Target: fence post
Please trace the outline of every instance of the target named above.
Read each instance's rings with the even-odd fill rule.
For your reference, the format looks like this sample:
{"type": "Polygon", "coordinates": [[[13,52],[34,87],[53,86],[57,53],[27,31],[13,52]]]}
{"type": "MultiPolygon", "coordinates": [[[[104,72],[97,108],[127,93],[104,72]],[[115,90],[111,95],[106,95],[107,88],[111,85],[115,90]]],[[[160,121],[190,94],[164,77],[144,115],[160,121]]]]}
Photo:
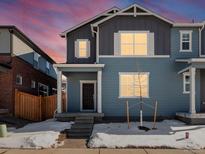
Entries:
{"type": "Polygon", "coordinates": [[[40,110],[39,115],[40,116],[39,119],[41,122],[42,118],[42,96],[40,94],[39,99],[39,108],[40,106],[39,112],[40,110]]]}
{"type": "Polygon", "coordinates": [[[19,90],[15,89],[15,97],[14,110],[15,110],[14,115],[17,116],[18,116],[18,108],[19,104],[18,99],[18,91],[19,90]]]}

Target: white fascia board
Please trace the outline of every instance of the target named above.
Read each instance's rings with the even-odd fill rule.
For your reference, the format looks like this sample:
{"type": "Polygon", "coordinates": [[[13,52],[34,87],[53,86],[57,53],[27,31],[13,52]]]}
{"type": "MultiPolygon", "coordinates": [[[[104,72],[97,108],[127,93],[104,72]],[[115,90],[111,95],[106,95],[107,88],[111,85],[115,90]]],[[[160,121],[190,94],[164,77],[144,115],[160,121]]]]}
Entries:
{"type": "Polygon", "coordinates": [[[205,62],[205,58],[193,58],[189,60],[189,63],[195,63],[193,62],[200,63],[204,63],[205,62]]]}
{"type": "Polygon", "coordinates": [[[174,23],[173,26],[176,27],[202,27],[203,25],[203,23],[174,23]]]}
{"type": "Polygon", "coordinates": [[[116,7],[112,7],[112,8],[105,11],[91,18],[86,20],[75,26],[70,28],[71,29],[68,29],[59,34],[61,37],[65,37],[67,33],[68,33],[86,24],[92,21],[93,20],[94,20],[102,16],[109,16],[111,15],[107,13],[113,10],[114,12],[115,10],[119,11],[120,9],[116,7]]]}
{"type": "Polygon", "coordinates": [[[187,62],[188,63],[190,59],[176,59],[175,62],[187,62]]]}
{"type": "Polygon", "coordinates": [[[106,65],[104,64],[54,64],[53,66],[57,68],[102,68],[106,65]]]}
{"type": "Polygon", "coordinates": [[[188,71],[190,67],[191,66],[187,67],[179,71],[178,74],[180,74],[188,71]]]}
{"type": "Polygon", "coordinates": [[[115,14],[114,14],[111,16],[105,18],[93,24],[92,26],[96,27],[100,24],[118,15],[120,15],[125,11],[133,7],[137,7],[141,9],[146,11],[147,12],[151,14],[149,15],[152,15],[160,19],[173,25],[174,23],[174,22],[168,19],[166,19],[166,18],[159,15],[155,13],[154,12],[147,9],[137,4],[134,4],[130,6],[123,9],[115,14]]]}

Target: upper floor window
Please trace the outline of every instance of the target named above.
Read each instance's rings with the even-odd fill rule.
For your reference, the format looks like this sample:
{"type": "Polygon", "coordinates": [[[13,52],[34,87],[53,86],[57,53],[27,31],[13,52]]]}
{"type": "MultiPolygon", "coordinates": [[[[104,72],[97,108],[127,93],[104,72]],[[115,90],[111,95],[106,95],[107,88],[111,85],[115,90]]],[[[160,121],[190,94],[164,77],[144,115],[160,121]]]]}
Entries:
{"type": "Polygon", "coordinates": [[[130,98],[141,97],[149,97],[149,73],[147,72],[142,72],[134,73],[130,72],[132,73],[120,73],[119,76],[119,87],[120,91],[119,93],[120,97],[130,98]]]}
{"type": "Polygon", "coordinates": [[[40,55],[38,53],[34,52],[34,66],[35,68],[39,68],[39,59],[40,55]]]}
{"type": "Polygon", "coordinates": [[[40,83],[38,83],[38,95],[44,96],[48,96],[49,94],[49,89],[47,85],[40,83]]]}
{"type": "Polygon", "coordinates": [[[16,84],[18,85],[22,85],[22,80],[23,80],[22,76],[18,74],[16,77],[16,84]]]}
{"type": "Polygon", "coordinates": [[[46,65],[46,73],[49,74],[50,68],[50,64],[47,60],[46,65]]]}
{"type": "Polygon", "coordinates": [[[120,50],[121,55],[147,55],[148,53],[148,36],[147,32],[124,32],[120,33],[120,50]]]}
{"type": "Polygon", "coordinates": [[[180,51],[183,52],[191,52],[192,50],[192,31],[180,31],[180,51]]]}
{"type": "Polygon", "coordinates": [[[188,72],[184,72],[183,75],[183,93],[186,94],[190,93],[190,73],[188,72]]]}
{"type": "Polygon", "coordinates": [[[87,39],[79,39],[75,41],[75,57],[80,58],[88,58],[90,55],[90,41],[87,39]]]}
{"type": "Polygon", "coordinates": [[[36,88],[36,82],[33,80],[31,80],[31,88],[36,88]]]}

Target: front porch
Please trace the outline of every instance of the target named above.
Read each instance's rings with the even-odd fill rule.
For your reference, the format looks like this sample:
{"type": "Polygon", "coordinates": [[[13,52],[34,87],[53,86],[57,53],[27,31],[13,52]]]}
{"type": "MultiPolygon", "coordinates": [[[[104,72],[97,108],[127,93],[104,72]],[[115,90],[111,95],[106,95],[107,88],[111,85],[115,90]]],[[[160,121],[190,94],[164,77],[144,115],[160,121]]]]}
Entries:
{"type": "Polygon", "coordinates": [[[205,100],[204,94],[205,90],[203,87],[205,76],[201,74],[204,74],[205,66],[205,58],[192,58],[190,59],[180,59],[176,60],[176,62],[181,63],[187,63],[188,65],[187,67],[178,72],[178,74],[188,73],[190,77],[189,82],[190,82],[189,95],[189,112],[180,112],[176,113],[176,118],[188,124],[205,124],[205,114],[204,110],[205,100]],[[196,80],[196,72],[198,71],[200,75],[199,81],[196,80]],[[196,88],[196,83],[199,82],[200,89],[199,92],[196,88]],[[196,96],[196,93],[198,92],[198,94],[197,95],[201,98],[197,98],[196,96]],[[199,106],[200,109],[196,110],[196,106],[199,106]],[[200,102],[195,101],[198,99],[199,101],[200,102]],[[201,104],[196,104],[199,103],[201,104]]]}
{"type": "Polygon", "coordinates": [[[55,66],[57,69],[57,112],[56,117],[59,118],[71,119],[75,117],[84,116],[101,117],[105,114],[102,113],[102,94],[101,90],[102,84],[102,69],[104,68],[104,64],[56,64],[55,66]],[[61,101],[62,93],[61,95],[62,73],[66,76],[68,80],[67,91],[68,98],[67,103],[67,113],[62,113],[61,101]]]}

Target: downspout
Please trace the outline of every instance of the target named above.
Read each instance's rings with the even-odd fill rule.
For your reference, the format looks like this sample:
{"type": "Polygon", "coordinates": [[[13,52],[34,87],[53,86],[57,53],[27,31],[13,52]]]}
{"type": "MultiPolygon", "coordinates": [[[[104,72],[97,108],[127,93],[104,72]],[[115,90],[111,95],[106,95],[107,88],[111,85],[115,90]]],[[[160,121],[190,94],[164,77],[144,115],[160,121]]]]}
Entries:
{"type": "Polygon", "coordinates": [[[203,25],[202,28],[199,28],[199,56],[202,57],[201,52],[202,48],[201,50],[201,42],[202,36],[201,38],[202,32],[202,31],[204,28],[205,27],[203,23],[203,25]]]}

